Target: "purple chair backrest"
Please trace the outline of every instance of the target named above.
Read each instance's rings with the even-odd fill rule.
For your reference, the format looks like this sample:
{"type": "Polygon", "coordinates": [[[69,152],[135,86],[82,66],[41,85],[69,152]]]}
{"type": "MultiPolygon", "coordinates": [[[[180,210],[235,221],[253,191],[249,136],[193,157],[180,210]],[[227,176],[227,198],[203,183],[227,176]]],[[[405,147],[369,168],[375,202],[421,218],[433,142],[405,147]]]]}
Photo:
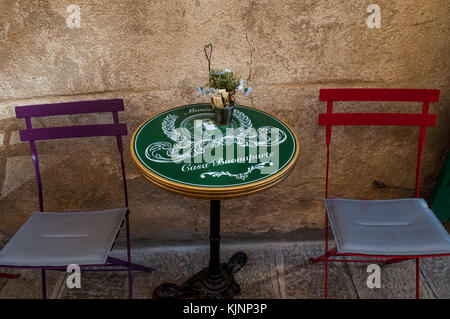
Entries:
{"type": "Polygon", "coordinates": [[[20,135],[21,141],[29,141],[32,157],[34,163],[36,174],[38,187],[40,211],[44,211],[43,202],[42,185],[39,167],[39,161],[35,141],[40,140],[67,138],[75,138],[101,136],[116,136],[116,140],[121,160],[122,177],[123,181],[125,202],[126,207],[128,207],[128,199],[123,152],[122,135],[127,135],[127,125],[119,122],[118,112],[124,110],[124,104],[122,99],[112,99],[110,100],[99,100],[49,104],[22,106],[15,107],[16,117],[25,119],[27,130],[20,130],[20,135]],[[112,112],[113,118],[113,124],[80,125],[72,126],[41,128],[32,128],[31,118],[36,117],[40,117],[89,113],[99,113],[102,112],[112,112]]]}

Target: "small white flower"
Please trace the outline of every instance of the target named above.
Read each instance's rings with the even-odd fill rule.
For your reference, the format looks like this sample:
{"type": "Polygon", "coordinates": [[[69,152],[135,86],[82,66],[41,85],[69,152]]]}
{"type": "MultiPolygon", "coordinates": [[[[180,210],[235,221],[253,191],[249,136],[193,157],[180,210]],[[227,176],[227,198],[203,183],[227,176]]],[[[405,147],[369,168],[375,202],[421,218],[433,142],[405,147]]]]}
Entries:
{"type": "Polygon", "coordinates": [[[238,87],[236,88],[241,91],[244,89],[245,81],[244,80],[240,80],[240,83],[238,87]]]}
{"type": "Polygon", "coordinates": [[[227,69],[222,70],[226,73],[230,73],[231,71],[231,70],[226,68],[227,69]]]}

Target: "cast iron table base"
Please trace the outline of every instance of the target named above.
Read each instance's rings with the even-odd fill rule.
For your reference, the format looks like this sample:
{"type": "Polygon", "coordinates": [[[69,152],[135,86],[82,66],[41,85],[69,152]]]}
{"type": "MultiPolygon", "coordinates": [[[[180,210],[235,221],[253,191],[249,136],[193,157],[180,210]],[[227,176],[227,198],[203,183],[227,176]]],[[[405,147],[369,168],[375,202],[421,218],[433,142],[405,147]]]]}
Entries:
{"type": "Polygon", "coordinates": [[[242,252],[238,252],[233,255],[227,263],[220,263],[220,200],[211,200],[210,209],[210,257],[209,266],[197,273],[180,286],[173,283],[164,283],[155,288],[153,295],[153,299],[231,299],[240,292],[240,288],[234,278],[234,274],[242,268],[247,263],[247,255],[242,252]]]}
{"type": "Polygon", "coordinates": [[[205,268],[193,276],[180,286],[172,283],[164,283],[160,285],[154,290],[153,297],[155,299],[232,299],[235,295],[240,293],[240,287],[234,279],[234,273],[244,266],[247,260],[246,253],[238,252],[226,263],[219,264],[221,268],[219,275],[213,275],[209,273],[209,269],[205,268]]]}

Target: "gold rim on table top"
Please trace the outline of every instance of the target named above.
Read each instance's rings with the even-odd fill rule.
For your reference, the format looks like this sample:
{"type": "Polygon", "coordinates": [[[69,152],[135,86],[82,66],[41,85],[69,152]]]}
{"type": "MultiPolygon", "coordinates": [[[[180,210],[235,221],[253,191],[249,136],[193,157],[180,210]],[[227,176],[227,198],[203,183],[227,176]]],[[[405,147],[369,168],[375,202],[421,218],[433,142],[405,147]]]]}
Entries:
{"type": "MultiPolygon", "coordinates": [[[[153,181],[154,180],[159,183],[166,185],[169,187],[176,189],[185,190],[186,188],[167,183],[165,181],[157,180],[154,179],[153,176],[147,174],[147,172],[140,169],[140,167],[136,166],[136,169],[145,177],[153,181]]],[[[216,194],[225,193],[232,193],[237,191],[238,193],[241,189],[234,189],[230,188],[225,190],[221,189],[213,189],[215,188],[208,189],[210,194],[211,193],[218,193],[216,194]]],[[[260,184],[255,186],[250,186],[245,189],[252,189],[256,187],[257,188],[261,186],[269,183],[275,180],[278,178],[282,177],[288,173],[294,168],[292,166],[291,169],[284,171],[283,174],[277,175],[277,178],[269,180],[267,180],[264,184],[260,184]]],[[[205,191],[201,190],[191,190],[193,189],[189,190],[192,192],[198,193],[202,193],[205,191]]]]}
{"type": "MultiPolygon", "coordinates": [[[[242,197],[254,194],[264,190],[273,186],[288,176],[292,171],[291,170],[277,180],[252,190],[246,190],[245,192],[233,193],[220,193],[216,194],[210,193],[211,194],[201,193],[188,192],[178,189],[172,188],[166,185],[153,180],[149,179],[151,182],[159,187],[171,192],[181,195],[193,198],[205,199],[209,200],[214,199],[220,200],[221,199],[228,199],[242,197]]],[[[143,174],[142,172],[139,173],[143,174]]]]}
{"type": "MultiPolygon", "coordinates": [[[[178,108],[197,105],[205,103],[192,104],[177,106],[158,113],[148,118],[139,125],[135,130],[132,135],[130,143],[130,149],[133,161],[137,168],[139,173],[158,186],[176,193],[188,196],[209,199],[213,196],[217,196],[217,198],[228,198],[248,195],[267,188],[269,184],[272,186],[279,182],[289,175],[295,164],[299,153],[299,142],[295,133],[289,125],[275,116],[261,110],[257,110],[277,120],[287,127],[294,138],[296,150],[294,155],[289,163],[280,171],[264,179],[243,185],[223,187],[209,187],[193,186],[172,181],[162,177],[154,173],[144,166],[137,157],[134,151],[134,141],[137,133],[143,125],[152,119],[162,114],[178,108]]],[[[237,105],[251,109],[250,107],[242,105],[237,105]]]]}
{"type": "MultiPolygon", "coordinates": [[[[249,191],[256,190],[267,185],[275,183],[286,177],[287,175],[291,173],[291,169],[284,174],[278,177],[278,179],[273,180],[263,185],[259,185],[258,187],[249,188],[245,190],[249,191]]],[[[145,172],[140,171],[138,172],[151,181],[156,183],[160,185],[164,185],[167,189],[168,188],[180,191],[185,191],[186,193],[186,189],[174,187],[171,187],[171,185],[166,184],[156,180],[154,180],[149,177],[145,175],[145,172]]],[[[242,192],[242,190],[237,190],[239,191],[217,192],[208,192],[209,195],[216,195],[237,194],[242,192]]],[[[189,193],[196,194],[203,194],[206,192],[192,191],[190,189],[189,193]]]]}
{"type": "Polygon", "coordinates": [[[146,175],[146,173],[142,171],[136,166],[138,172],[150,181],[160,187],[178,194],[182,194],[191,197],[210,199],[212,198],[217,199],[221,198],[222,199],[244,196],[252,194],[268,188],[276,184],[285,178],[291,173],[293,169],[287,171],[276,179],[269,182],[263,185],[259,185],[258,187],[245,189],[245,192],[241,190],[236,190],[225,192],[208,192],[188,191],[183,188],[178,188],[171,186],[159,181],[154,180],[150,177],[146,175]]]}

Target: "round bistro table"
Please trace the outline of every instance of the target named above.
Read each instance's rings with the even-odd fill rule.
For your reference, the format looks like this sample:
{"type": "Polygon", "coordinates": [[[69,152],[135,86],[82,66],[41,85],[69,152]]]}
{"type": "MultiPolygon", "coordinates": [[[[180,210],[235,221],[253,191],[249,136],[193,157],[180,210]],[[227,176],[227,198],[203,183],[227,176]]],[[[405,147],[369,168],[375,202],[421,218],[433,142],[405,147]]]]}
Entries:
{"type": "Polygon", "coordinates": [[[196,274],[180,286],[170,283],[165,283],[157,287],[153,294],[153,298],[232,298],[241,291],[233,275],[246,264],[247,258],[246,254],[241,252],[235,253],[227,263],[220,263],[220,200],[246,196],[271,187],[288,176],[292,170],[299,153],[298,139],[290,127],[275,117],[259,110],[243,106],[236,106],[231,123],[225,126],[216,124],[213,110],[210,104],[193,104],[170,109],[151,118],[142,123],[133,134],[130,147],[133,160],[139,172],[147,179],[163,189],[185,196],[210,200],[210,253],[209,266],[196,274]]]}

